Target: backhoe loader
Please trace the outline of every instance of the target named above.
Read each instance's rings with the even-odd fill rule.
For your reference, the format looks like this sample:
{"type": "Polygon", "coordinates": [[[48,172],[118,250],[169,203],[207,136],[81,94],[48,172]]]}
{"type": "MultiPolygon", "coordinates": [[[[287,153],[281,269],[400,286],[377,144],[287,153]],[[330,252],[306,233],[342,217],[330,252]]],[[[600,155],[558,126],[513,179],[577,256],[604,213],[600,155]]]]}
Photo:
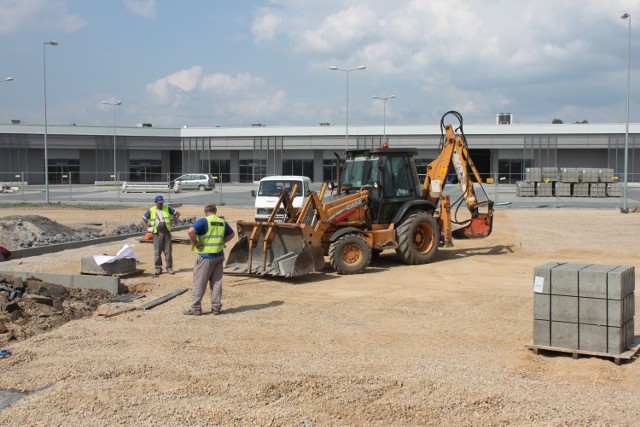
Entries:
{"type": "Polygon", "coordinates": [[[428,164],[424,182],[420,183],[414,158],[417,149],[389,148],[385,143],[381,148],[348,151],[343,168],[339,170],[337,187],[324,183],[320,192],[312,192],[301,208],[293,208],[292,198],[296,193],[295,187],[290,194],[282,191],[270,219],[262,222],[237,221],[238,240],[230,252],[226,265],[227,271],[251,274],[295,277],[322,270],[325,266],[325,256],[328,256],[331,267],[340,274],[362,273],[373,258],[386,250],[395,250],[402,261],[408,264],[422,264],[430,262],[436,257],[439,246],[452,246],[454,238],[483,238],[491,235],[493,219],[493,204],[482,187],[482,180],[469,154],[460,114],[451,110],[442,116],[440,152],[437,158],[428,164]],[[452,205],[450,196],[443,193],[451,167],[455,171],[461,195],[452,205]],[[459,127],[455,129],[449,124],[444,125],[444,119],[450,113],[459,120],[459,127]],[[477,200],[474,184],[483,190],[484,200],[477,200]],[[276,213],[284,211],[284,222],[275,222],[276,213]],[[468,209],[461,220],[459,209],[463,202],[468,209]]]}

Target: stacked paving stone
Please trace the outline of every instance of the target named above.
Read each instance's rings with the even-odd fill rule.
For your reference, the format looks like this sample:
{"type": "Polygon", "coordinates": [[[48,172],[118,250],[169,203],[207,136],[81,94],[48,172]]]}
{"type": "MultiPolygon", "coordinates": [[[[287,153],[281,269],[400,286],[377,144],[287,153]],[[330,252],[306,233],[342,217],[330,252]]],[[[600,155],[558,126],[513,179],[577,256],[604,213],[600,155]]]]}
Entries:
{"type": "Polygon", "coordinates": [[[546,197],[558,196],[563,197],[619,197],[622,183],[614,182],[614,169],[582,168],[562,168],[558,171],[556,167],[532,167],[525,169],[525,180],[516,182],[516,196],[531,197],[535,196],[546,197]]]}
{"type": "Polygon", "coordinates": [[[635,271],[633,266],[620,266],[589,264],[551,262],[534,268],[534,345],[548,347],[618,355],[626,351],[634,344],[635,280],[635,271]]]}

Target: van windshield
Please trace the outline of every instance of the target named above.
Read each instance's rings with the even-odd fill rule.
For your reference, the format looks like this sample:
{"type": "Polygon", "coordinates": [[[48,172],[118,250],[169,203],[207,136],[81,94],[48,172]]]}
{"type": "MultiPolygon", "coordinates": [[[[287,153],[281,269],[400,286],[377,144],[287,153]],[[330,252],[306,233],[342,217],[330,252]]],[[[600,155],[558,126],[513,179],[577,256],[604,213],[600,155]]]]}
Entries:
{"type": "Polygon", "coordinates": [[[265,181],[261,182],[258,191],[258,196],[279,196],[283,190],[286,190],[288,194],[290,194],[295,184],[299,184],[296,192],[296,196],[302,196],[303,192],[303,184],[301,181],[289,180],[278,180],[276,181],[265,181]]]}

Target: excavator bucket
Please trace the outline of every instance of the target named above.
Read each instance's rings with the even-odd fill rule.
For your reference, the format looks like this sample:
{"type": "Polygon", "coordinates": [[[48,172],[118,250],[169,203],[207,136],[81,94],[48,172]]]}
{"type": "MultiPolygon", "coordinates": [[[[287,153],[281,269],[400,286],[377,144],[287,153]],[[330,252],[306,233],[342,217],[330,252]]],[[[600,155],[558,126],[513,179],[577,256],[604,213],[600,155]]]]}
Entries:
{"type": "Polygon", "coordinates": [[[457,229],[452,232],[454,238],[461,239],[476,239],[488,237],[492,231],[493,215],[493,211],[489,211],[491,212],[478,214],[471,219],[467,226],[457,229]]]}
{"type": "Polygon", "coordinates": [[[238,240],[230,252],[226,264],[226,270],[230,272],[288,277],[297,277],[321,270],[325,266],[324,255],[320,240],[310,225],[291,223],[261,222],[237,221],[238,240]]]}

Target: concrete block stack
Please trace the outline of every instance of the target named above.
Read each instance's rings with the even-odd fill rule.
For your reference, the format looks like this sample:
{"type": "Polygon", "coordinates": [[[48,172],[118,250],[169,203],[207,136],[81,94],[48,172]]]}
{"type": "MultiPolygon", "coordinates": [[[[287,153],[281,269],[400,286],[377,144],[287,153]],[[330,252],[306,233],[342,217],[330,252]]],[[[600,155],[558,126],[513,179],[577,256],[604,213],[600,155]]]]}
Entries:
{"type": "Polygon", "coordinates": [[[536,196],[536,187],[534,182],[518,181],[516,184],[516,195],[520,197],[532,197],[536,196]]]}
{"type": "Polygon", "coordinates": [[[611,183],[613,182],[614,170],[612,169],[599,169],[598,172],[598,182],[603,183],[611,183]]]}
{"type": "Polygon", "coordinates": [[[573,184],[573,196],[576,197],[589,197],[589,192],[590,184],[586,182],[581,182],[573,184]]]}
{"type": "Polygon", "coordinates": [[[517,188],[517,196],[529,197],[533,196],[548,197],[556,196],[563,197],[620,197],[620,190],[619,183],[614,182],[614,169],[582,168],[562,168],[558,171],[556,167],[530,167],[525,169],[525,180],[516,182],[517,188]]]}
{"type": "Polygon", "coordinates": [[[538,182],[536,183],[537,191],[537,195],[541,197],[552,197],[553,195],[553,183],[549,182],[550,183],[542,182],[538,182]]]}
{"type": "Polygon", "coordinates": [[[570,183],[576,183],[580,181],[580,169],[576,168],[561,168],[560,179],[561,182],[570,183]]]}
{"type": "Polygon", "coordinates": [[[622,183],[618,182],[619,183],[607,183],[607,185],[606,192],[608,197],[621,197],[622,183]]]}
{"type": "Polygon", "coordinates": [[[538,167],[533,167],[529,168],[525,168],[525,181],[530,182],[539,182],[543,181],[542,178],[542,169],[538,167]]]}
{"type": "Polygon", "coordinates": [[[584,169],[580,169],[580,182],[585,183],[597,183],[599,179],[599,170],[594,168],[582,168],[584,169]]]}
{"type": "Polygon", "coordinates": [[[592,183],[590,184],[589,195],[591,197],[606,197],[606,188],[607,184],[605,183],[592,183]]]}
{"type": "Polygon", "coordinates": [[[628,350],[634,343],[635,283],[635,270],[633,266],[619,266],[607,265],[551,262],[534,268],[534,345],[564,349],[618,355],[628,350]]]}
{"type": "Polygon", "coordinates": [[[568,182],[557,182],[556,185],[556,191],[558,196],[561,197],[568,197],[572,196],[572,184],[568,182]]]}

